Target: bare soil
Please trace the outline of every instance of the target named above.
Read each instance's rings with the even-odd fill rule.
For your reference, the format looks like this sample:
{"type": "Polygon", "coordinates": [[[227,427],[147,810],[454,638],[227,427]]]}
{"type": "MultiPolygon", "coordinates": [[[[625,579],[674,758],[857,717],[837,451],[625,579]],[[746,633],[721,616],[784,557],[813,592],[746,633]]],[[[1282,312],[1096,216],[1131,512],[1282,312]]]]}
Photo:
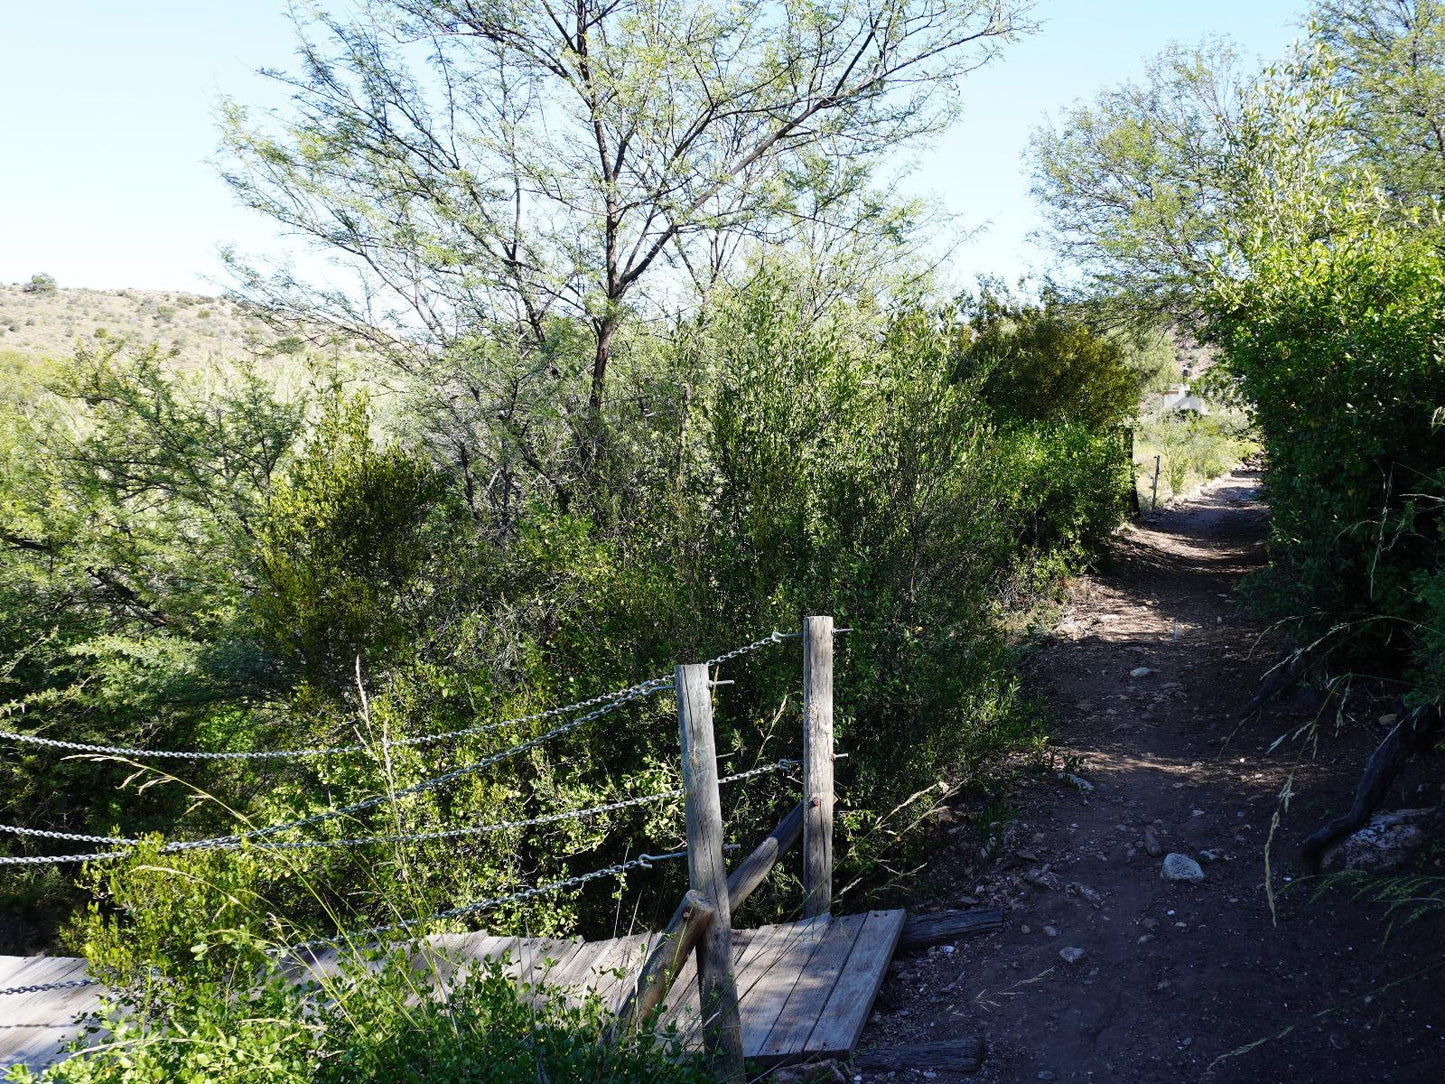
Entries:
{"type": "MultiPolygon", "coordinates": [[[[1242,470],[1118,537],[1107,572],[1076,581],[1053,637],[1030,663],[1027,681],[1050,700],[1059,722],[1053,740],[1059,769],[1073,772],[1093,789],[1048,776],[1022,780],[1013,800],[1017,814],[1000,849],[984,856],[965,808],[954,825],[939,828],[939,852],[931,871],[940,906],[998,905],[1006,909],[1002,933],[895,960],[861,1045],[867,1049],[982,1034],[988,1047],[983,1068],[966,1077],[946,1064],[888,1074],[849,1074],[856,1080],[1312,1082],[1316,1081],[1445,1082],[1445,922],[1439,915],[1390,927],[1382,907],[1297,881],[1298,841],[1348,803],[1365,759],[1382,734],[1388,703],[1359,696],[1347,706],[1351,724],[1303,757],[1298,742],[1273,743],[1321,710],[1304,694],[1241,724],[1241,710],[1272,660],[1269,644],[1232,592],[1241,576],[1262,563],[1267,514],[1255,479],[1242,470]],[[1145,826],[1163,848],[1201,860],[1205,882],[1176,884],[1161,879],[1162,856],[1148,853],[1145,826]],[[1265,850],[1278,798],[1293,770],[1293,796],[1271,848],[1278,917],[1267,904],[1265,850]],[[1084,950],[1076,963],[1060,957],[1065,948],[1084,950]]],[[[1423,806],[1441,801],[1438,765],[1420,765],[1392,790],[1385,807],[1423,806]]]]}

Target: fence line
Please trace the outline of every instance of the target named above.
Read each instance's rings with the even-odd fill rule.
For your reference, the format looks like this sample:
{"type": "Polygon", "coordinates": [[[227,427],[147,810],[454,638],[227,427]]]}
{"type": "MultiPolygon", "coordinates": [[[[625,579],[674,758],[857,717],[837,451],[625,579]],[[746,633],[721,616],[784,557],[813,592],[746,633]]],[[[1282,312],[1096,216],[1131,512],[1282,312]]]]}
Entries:
{"type": "MultiPolygon", "coordinates": [[[[227,752],[211,752],[187,750],[159,750],[72,742],[0,729],[0,740],[70,752],[140,759],[176,759],[194,761],[239,761],[277,759],[306,759],[353,754],[381,749],[423,746],[562,716],[614,701],[629,699],[654,688],[671,687],[671,676],[662,676],[649,679],[626,688],[529,715],[448,731],[397,739],[384,739],[371,743],[359,743],[290,750],[262,750],[227,752]]],[[[706,665],[715,666],[799,634],[774,631],[767,636],[713,658],[706,665]]],[[[24,713],[24,703],[19,703],[19,710],[24,713]]]]}
{"type": "MultiPolygon", "coordinates": [[[[412,833],[261,844],[259,848],[269,853],[301,850],[434,841],[547,825],[621,810],[684,796],[686,790],[681,787],[589,807],[518,820],[412,833]]],[[[124,844],[128,849],[96,853],[16,857],[0,857],[0,866],[12,865],[67,864],[109,860],[125,857],[146,841],[136,838],[82,836],[0,825],[0,832],[59,839],[124,844]]],[[[721,778],[718,783],[730,783],[799,766],[800,761],[784,759],[721,778]]],[[[243,846],[242,842],[227,842],[204,848],[192,847],[187,849],[236,850],[243,846]]],[[[175,853],[174,849],[162,848],[162,853],[175,853]]],[[[201,841],[176,841],[182,843],[195,843],[201,841]]]]}
{"type": "MultiPolygon", "coordinates": [[[[372,809],[391,801],[435,789],[518,755],[607,714],[633,699],[659,692],[663,689],[637,686],[635,692],[627,698],[613,701],[583,716],[554,728],[543,734],[437,776],[426,779],[394,792],[378,795],[342,806],[330,808],[298,819],[247,831],[196,840],[171,842],[163,846],[159,853],[168,854],[196,850],[220,848],[254,839],[260,839],[372,809]]],[[[0,865],[31,865],[44,863],[45,856],[0,857],[0,865]]]]}
{"type": "Polygon", "coordinates": [[[359,939],[409,929],[433,921],[458,917],[578,886],[603,877],[622,875],[633,869],[641,868],[650,869],[655,862],[675,860],[687,857],[687,850],[661,855],[640,855],[636,858],[543,885],[531,887],[510,895],[486,899],[437,912],[421,918],[408,919],[325,938],[320,938],[268,951],[276,955],[290,955],[333,946],[359,939]]]}
{"type": "MultiPolygon", "coordinates": [[[[721,944],[697,946],[700,1003],[714,1006],[718,1019],[707,1031],[704,1042],[718,1079],[735,1084],[743,1079],[740,1021],[735,988],[728,973],[729,893],[718,785],[792,767],[798,762],[783,760],[718,779],[708,690],[713,688],[712,669],[761,648],[803,634],[775,632],[695,666],[677,666],[672,679],[651,679],[615,693],[524,718],[532,721],[573,712],[596,703],[597,708],[532,738],[408,787],[278,824],[227,835],[164,844],[161,854],[212,848],[225,849],[371,809],[390,801],[432,790],[546,743],[634,701],[667,689],[676,691],[683,751],[683,787],[588,808],[521,820],[423,833],[325,841],[291,841],[266,848],[276,850],[449,838],[541,825],[605,813],[680,796],[685,802],[689,849],[661,855],[646,854],[566,878],[412,918],[267,950],[273,956],[295,955],[388,934],[532,899],[670,860],[688,858],[691,889],[678,911],[685,916],[687,900],[710,890],[709,906],[722,914],[721,944]]],[[[75,751],[236,760],[259,759],[269,756],[320,755],[343,747],[298,752],[259,751],[248,754],[186,754],[179,751],[124,750],[62,742],[0,731],[0,737],[75,751]]],[[[0,988],[0,996],[98,985],[97,979],[85,978],[35,986],[0,988]]],[[[108,854],[0,859],[0,865],[51,863],[121,857],[129,850],[108,854]]],[[[39,838],[72,838],[89,842],[118,842],[118,837],[80,836],[0,825],[0,832],[39,838]]],[[[420,744],[477,732],[471,729],[385,743],[383,747],[420,744]]],[[[831,778],[813,782],[829,793],[814,795],[811,804],[825,809],[831,821],[831,778]]],[[[827,885],[831,877],[831,853],[821,869],[809,871],[809,880],[827,885]]],[[[832,755],[830,739],[825,752],[807,742],[808,761],[832,755]]],[[[806,798],[785,821],[799,817],[808,804],[806,798]]],[[[807,643],[804,656],[810,663],[818,645],[807,643]]],[[[811,619],[821,627],[833,632],[831,619],[811,619]]],[[[672,977],[663,971],[659,990],[664,993],[672,977]]],[[[524,720],[512,720],[488,726],[492,729],[524,720]]],[[[831,666],[824,679],[831,688],[831,666]]]]}

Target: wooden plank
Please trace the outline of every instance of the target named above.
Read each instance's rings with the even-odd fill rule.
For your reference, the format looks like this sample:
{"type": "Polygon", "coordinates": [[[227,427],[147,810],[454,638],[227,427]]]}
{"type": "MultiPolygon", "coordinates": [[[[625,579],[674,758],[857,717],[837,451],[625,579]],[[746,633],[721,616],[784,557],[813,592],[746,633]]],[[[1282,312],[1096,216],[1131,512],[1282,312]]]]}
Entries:
{"type": "Polygon", "coordinates": [[[748,1019],[748,1057],[755,1058],[759,1056],[783,1008],[830,925],[831,918],[824,917],[778,926],[753,960],[744,979],[748,989],[747,1005],[748,1019]]]}
{"type": "Polygon", "coordinates": [[[690,888],[702,894],[714,908],[715,917],[699,937],[695,954],[706,1057],[719,1084],[741,1084],[746,1078],[736,986],[732,970],[731,921],[712,711],[711,675],[706,663],[676,666],[675,681],[682,758],[690,888]]]}
{"type": "Polygon", "coordinates": [[[770,1064],[793,1060],[801,1056],[866,921],[866,915],[835,917],[828,923],[816,948],[800,973],[757,1057],[761,1063],[770,1064]]]}
{"type": "Polygon", "coordinates": [[[690,890],[683,897],[664,930],[646,939],[645,958],[635,969],[634,974],[620,984],[622,995],[616,1006],[615,1032],[621,1033],[635,1026],[639,1021],[648,1017],[665,998],[680,967],[691,955],[702,932],[715,916],[715,910],[700,894],[690,890]]]}
{"type": "Polygon", "coordinates": [[[580,942],[573,940],[537,938],[527,938],[520,941],[517,950],[519,972],[518,981],[524,984],[536,986],[545,982],[550,971],[576,952],[580,942]]]}
{"type": "MultiPolygon", "coordinates": [[[[93,986],[35,992],[21,995],[8,995],[0,999],[0,1017],[6,1025],[46,1027],[71,1024],[77,1014],[93,1010],[99,999],[100,989],[93,986]]],[[[40,985],[86,978],[86,962],[83,958],[61,957],[31,957],[12,971],[6,986],[40,985]]]]}
{"type": "MultiPolygon", "coordinates": [[[[700,1016],[695,979],[695,958],[689,958],[676,977],[664,1005],[659,1022],[663,1027],[676,1023],[681,1030],[688,1031],[698,1022],[700,1016]]],[[[734,983],[740,983],[742,960],[754,944],[758,931],[733,930],[734,983]]]]}
{"type": "Polygon", "coordinates": [[[80,1033],[80,1026],[72,1024],[49,1027],[37,1025],[0,1025],[0,1072],[16,1065],[24,1065],[37,1072],[60,1060],[65,1046],[80,1033]]]}
{"type": "Polygon", "coordinates": [[[636,944],[633,939],[617,937],[600,943],[605,946],[588,966],[581,982],[583,989],[599,994],[608,989],[616,989],[617,981],[616,971],[625,967],[636,944]]]}
{"type": "Polygon", "coordinates": [[[905,912],[901,910],[869,912],[851,952],[804,1048],[809,1057],[846,1057],[856,1045],[894,953],[905,921],[905,912]]]}
{"type": "Polygon", "coordinates": [[[518,956],[520,939],[514,936],[494,937],[478,938],[466,944],[461,950],[468,961],[475,965],[491,960],[503,962],[503,973],[515,981],[519,973],[518,956]]]}
{"type": "Polygon", "coordinates": [[[540,976],[533,976],[525,981],[535,986],[542,987],[559,988],[564,985],[564,977],[573,966],[579,956],[589,953],[588,942],[578,940],[567,942],[550,955],[551,963],[540,976]]]}
{"type": "Polygon", "coordinates": [[[640,970],[646,962],[657,936],[652,934],[626,936],[614,939],[615,950],[605,961],[594,964],[593,971],[596,976],[590,987],[606,1004],[613,1005],[632,987],[640,970]]]}
{"type": "MultiPolygon", "coordinates": [[[[77,1018],[98,1008],[101,989],[93,986],[0,996],[0,1071],[20,1063],[38,1071],[60,1059],[64,1046],[82,1033],[77,1018]]],[[[4,961],[0,985],[8,987],[68,981],[86,977],[86,961],[80,958],[62,957],[0,957],[4,961]]]]}
{"type": "Polygon", "coordinates": [[[742,1002],[747,1022],[745,1026],[745,1049],[749,1058],[759,1057],[779,1016],[831,924],[831,919],[826,917],[772,927],[750,962],[742,980],[746,993],[742,1002]]]}
{"type": "Polygon", "coordinates": [[[607,950],[608,942],[582,942],[577,950],[548,974],[545,981],[547,985],[561,991],[569,1002],[573,1003],[578,999],[573,996],[576,989],[585,981],[590,967],[600,954],[607,950]]]}
{"type": "Polygon", "coordinates": [[[904,924],[898,947],[900,951],[912,950],[959,938],[991,933],[1001,929],[1003,922],[1003,911],[997,908],[980,908],[968,910],[949,910],[926,914],[909,914],[904,924]]]}
{"type": "Polygon", "coordinates": [[[908,1070],[924,1072],[971,1073],[977,1070],[983,1061],[984,1045],[982,1038],[972,1037],[967,1039],[934,1041],[858,1052],[853,1059],[853,1066],[860,1071],[892,1074],[908,1070]]]}
{"type": "Polygon", "coordinates": [[[808,617],[804,619],[803,702],[804,728],[803,755],[803,795],[805,807],[803,830],[803,917],[809,918],[828,913],[831,908],[834,786],[833,779],[833,619],[829,617],[808,617]]]}

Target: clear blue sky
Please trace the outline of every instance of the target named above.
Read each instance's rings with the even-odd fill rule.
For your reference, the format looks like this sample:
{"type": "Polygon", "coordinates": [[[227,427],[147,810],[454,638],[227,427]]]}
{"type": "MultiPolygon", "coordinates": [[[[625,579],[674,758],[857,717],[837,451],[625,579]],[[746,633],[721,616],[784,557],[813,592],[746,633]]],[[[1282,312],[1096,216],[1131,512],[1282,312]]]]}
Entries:
{"type": "MultiPolygon", "coordinates": [[[[276,250],[271,223],[236,207],[209,162],[216,148],[214,105],[221,92],[258,105],[276,102],[278,91],[253,73],[258,66],[290,66],[293,31],[278,0],[57,0],[48,4],[9,0],[0,5],[0,282],[20,282],[39,270],[55,275],[63,286],[156,288],[217,292],[218,246],[229,242],[246,251],[276,250]]],[[[964,282],[980,271],[1012,278],[1043,263],[1043,255],[1024,243],[1035,222],[1020,158],[1029,130],[1044,114],[1140,72],[1142,60],[1172,39],[1191,42],[1206,34],[1229,34],[1247,51],[1273,59],[1295,38],[1308,0],[1039,0],[1043,31],[1013,47],[998,64],[974,75],[967,88],[967,114],[957,127],[921,156],[914,186],[936,194],[969,225],[989,224],[986,232],[957,251],[951,276],[964,282]]]]}

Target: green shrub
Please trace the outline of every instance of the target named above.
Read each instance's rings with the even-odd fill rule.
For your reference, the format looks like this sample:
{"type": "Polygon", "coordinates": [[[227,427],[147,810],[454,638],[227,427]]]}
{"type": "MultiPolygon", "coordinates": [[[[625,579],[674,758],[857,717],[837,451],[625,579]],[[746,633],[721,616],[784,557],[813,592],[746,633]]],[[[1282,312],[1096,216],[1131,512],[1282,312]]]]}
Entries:
{"type": "Polygon", "coordinates": [[[1252,275],[1220,289],[1213,321],[1230,369],[1253,407],[1267,456],[1272,522],[1272,567],[1253,583],[1254,595],[1267,617],[1290,622],[1302,643],[1315,643],[1345,666],[1372,666],[1413,657],[1437,651],[1429,627],[1433,579],[1441,569],[1440,512],[1445,495],[1445,439],[1438,412],[1445,401],[1445,259],[1429,231],[1383,226],[1368,206],[1332,210],[1336,233],[1327,243],[1284,238],[1266,242],[1252,256],[1252,275]]]}
{"type": "MultiPolygon", "coordinates": [[[[1019,694],[1016,656],[1003,619],[1056,573],[1084,561],[1122,516],[1128,476],[1118,428],[1132,407],[1128,366],[1064,312],[1010,308],[1007,326],[957,306],[874,308],[841,301],[815,311],[785,267],[715,296],[706,313],[665,341],[639,333],[619,339],[596,476],[584,486],[570,472],[578,422],[561,401],[532,409],[526,447],[543,473],[525,471],[520,435],[494,448],[478,441],[496,400],[459,392],[449,414],[421,418],[388,401],[393,435],[377,437],[365,402],[323,386],[314,405],[282,401],[254,372],[224,381],[169,372],[158,357],[115,350],[77,366],[55,396],[0,416],[12,441],[0,482],[6,532],[40,541],[41,551],[0,551],[0,646],[17,665],[0,671],[0,690],[54,737],[155,747],[290,748],[454,731],[597,695],[825,612],[860,630],[840,639],[836,727],[840,748],[839,877],[877,891],[919,796],[971,781],[996,758],[1038,739],[1041,714],[1019,694]],[[1028,392],[1028,374],[1051,374],[1046,395],[1028,392]],[[52,637],[39,646],[29,633],[43,613],[52,637]]],[[[544,720],[376,755],[277,765],[201,764],[134,792],[121,765],[36,758],[0,768],[13,821],[51,792],[56,827],[207,835],[240,816],[268,824],[415,784],[544,731],[544,720]],[[218,796],[196,803],[190,786],[218,796]]],[[[400,904],[419,914],[608,864],[681,834],[680,807],[670,802],[483,837],[302,851],[265,898],[281,921],[309,934],[386,919],[400,904]]],[[[660,697],[482,772],[352,819],[317,822],[307,836],[325,839],[535,817],[674,787],[678,758],[675,720],[660,697]]],[[[718,746],[729,770],[799,753],[797,653],[777,647],[735,662],[717,713],[718,746]]],[[[667,918],[686,872],[671,864],[496,910],[491,928],[609,933],[621,906],[644,928],[667,918]]],[[[795,800],[788,785],[767,777],[728,792],[729,842],[750,846],[795,800]]],[[[794,882],[778,876],[749,905],[757,922],[795,908],[794,882]]],[[[575,366],[577,336],[557,327],[555,366],[575,366]]],[[[500,346],[456,363],[497,366],[500,346]]]]}
{"type": "MultiPolygon", "coordinates": [[[[334,969],[311,974],[279,954],[265,893],[276,860],[253,854],[164,856],[151,845],[127,863],[88,875],[97,899],[82,922],[89,969],[106,977],[108,990],[95,1023],[109,1032],[108,1040],[89,1050],[83,1040],[75,1054],[38,1077],[56,1084],[289,1081],[323,1084],[361,1084],[373,1081],[458,1082],[612,1081],[642,1084],[701,1084],[708,1079],[673,1038],[645,1033],[609,1042],[609,1016],[596,998],[575,1009],[548,997],[531,1004],[497,962],[467,969],[440,998],[437,975],[451,971],[451,963],[423,944],[380,947],[362,953],[342,952],[334,969]]],[[[6,1079],[34,1082],[36,1074],[15,1068],[6,1079]]]]}

